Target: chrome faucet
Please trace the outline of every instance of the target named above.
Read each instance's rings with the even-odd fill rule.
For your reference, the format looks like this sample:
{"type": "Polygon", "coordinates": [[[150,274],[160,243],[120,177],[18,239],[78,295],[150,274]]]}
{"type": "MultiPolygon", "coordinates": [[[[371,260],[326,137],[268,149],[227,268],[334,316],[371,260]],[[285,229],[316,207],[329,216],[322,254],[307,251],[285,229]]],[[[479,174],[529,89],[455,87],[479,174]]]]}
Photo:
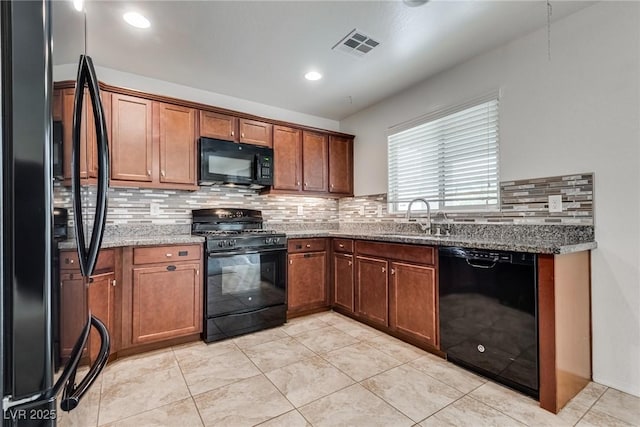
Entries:
{"type": "Polygon", "coordinates": [[[429,202],[423,198],[416,198],[411,201],[407,207],[406,218],[408,221],[412,221],[411,216],[411,209],[413,204],[418,201],[422,202],[426,205],[427,209],[427,224],[423,223],[414,219],[412,220],[417,222],[421,229],[423,231],[427,234],[431,235],[431,210],[429,202]]]}
{"type": "MultiPolygon", "coordinates": [[[[444,235],[447,236],[450,234],[450,224],[447,216],[445,212],[441,210],[434,215],[434,220],[437,220],[439,214],[440,215],[441,214],[443,218],[443,222],[442,223],[444,226],[444,235]]],[[[440,224],[436,224],[436,231],[435,235],[438,236],[442,235],[441,226],[440,224]]]]}

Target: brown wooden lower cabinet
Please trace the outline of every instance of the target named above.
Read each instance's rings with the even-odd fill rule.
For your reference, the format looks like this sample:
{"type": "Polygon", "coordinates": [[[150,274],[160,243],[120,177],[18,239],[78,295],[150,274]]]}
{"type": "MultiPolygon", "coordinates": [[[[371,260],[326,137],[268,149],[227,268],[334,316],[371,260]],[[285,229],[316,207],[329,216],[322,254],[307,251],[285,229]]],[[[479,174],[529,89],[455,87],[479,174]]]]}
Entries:
{"type": "Polygon", "coordinates": [[[84,322],[87,318],[87,301],[85,284],[79,270],[70,272],[62,270],[60,276],[60,355],[63,360],[67,359],[71,354],[77,339],[80,335],[84,322]]]}
{"type": "Polygon", "coordinates": [[[287,317],[293,317],[318,311],[329,307],[329,295],[327,281],[329,268],[327,250],[328,238],[312,238],[308,239],[288,239],[287,285],[287,317]]]}
{"type": "Polygon", "coordinates": [[[438,321],[437,316],[437,302],[436,271],[435,267],[415,265],[398,262],[391,262],[391,279],[389,301],[390,320],[389,325],[392,329],[430,344],[434,347],[438,347],[437,332],[438,321]]]}
{"type": "MultiPolygon", "coordinates": [[[[61,251],[60,258],[60,355],[63,360],[69,357],[87,319],[89,312],[104,323],[112,337],[111,342],[111,353],[117,351],[117,343],[115,319],[115,290],[114,286],[116,278],[116,249],[102,249],[96,263],[95,272],[86,284],[80,272],[77,253],[75,250],[61,251]]],[[[96,358],[100,348],[100,337],[93,327],[90,333],[87,347],[89,351],[88,355],[92,361],[96,358]]]]}
{"type": "Polygon", "coordinates": [[[380,259],[358,256],[356,256],[356,289],[357,295],[356,314],[383,326],[388,326],[388,261],[384,259],[380,259]]]}
{"type": "MultiPolygon", "coordinates": [[[[97,275],[92,277],[88,287],[88,304],[92,315],[96,317],[104,323],[110,333],[113,334],[115,330],[115,324],[114,320],[115,314],[115,291],[116,281],[114,272],[97,275]]],[[[100,349],[101,341],[99,333],[93,327],[90,332],[89,343],[89,356],[91,361],[95,361],[100,349]]],[[[110,353],[115,352],[116,348],[112,343],[110,353]]]]}
{"type": "Polygon", "coordinates": [[[141,344],[160,341],[202,331],[202,294],[203,288],[200,275],[200,263],[176,263],[147,267],[135,267],[132,272],[132,309],[131,314],[132,344],[141,344]]]}
{"type": "Polygon", "coordinates": [[[338,306],[350,312],[354,312],[354,274],[353,255],[351,254],[339,253],[334,253],[333,258],[333,302],[334,306],[338,306]]]}

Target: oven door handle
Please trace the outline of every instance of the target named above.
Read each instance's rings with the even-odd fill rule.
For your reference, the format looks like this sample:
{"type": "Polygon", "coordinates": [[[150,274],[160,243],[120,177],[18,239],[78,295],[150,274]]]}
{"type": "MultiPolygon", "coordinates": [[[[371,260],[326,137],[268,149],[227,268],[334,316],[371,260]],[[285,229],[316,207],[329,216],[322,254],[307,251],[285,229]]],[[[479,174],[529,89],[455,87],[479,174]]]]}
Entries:
{"type": "Polygon", "coordinates": [[[227,252],[217,252],[209,253],[208,256],[210,258],[214,258],[229,257],[239,255],[255,254],[259,254],[279,252],[286,252],[286,248],[278,248],[274,249],[270,249],[256,250],[244,251],[246,250],[227,252]]]}

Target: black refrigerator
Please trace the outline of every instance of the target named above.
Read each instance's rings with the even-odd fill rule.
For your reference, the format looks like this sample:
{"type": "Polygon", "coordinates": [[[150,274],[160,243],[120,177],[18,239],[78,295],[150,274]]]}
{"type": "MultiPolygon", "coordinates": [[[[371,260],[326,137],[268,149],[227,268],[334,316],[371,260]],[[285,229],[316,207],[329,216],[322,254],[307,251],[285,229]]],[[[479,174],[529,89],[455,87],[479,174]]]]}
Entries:
{"type": "MultiPolygon", "coordinates": [[[[109,350],[109,335],[103,323],[88,312],[70,358],[54,377],[52,324],[55,311],[52,305],[52,293],[57,283],[52,283],[53,214],[52,123],[51,5],[45,0],[0,2],[0,29],[1,109],[0,134],[2,139],[0,173],[2,177],[0,213],[0,273],[2,277],[2,291],[0,295],[0,324],[2,331],[0,342],[0,361],[3,366],[0,382],[2,390],[3,426],[56,426],[57,410],[73,410],[105,366],[109,350]],[[85,377],[79,378],[76,374],[91,326],[99,332],[102,347],[85,377]]],[[[88,203],[83,203],[83,189],[80,185],[79,152],[81,120],[81,107],[75,110],[73,128],[73,210],[80,267],[87,285],[99,252],[106,216],[108,176],[108,152],[104,117],[99,100],[97,80],[90,58],[80,54],[77,88],[87,87],[95,118],[96,133],[99,170],[90,219],[85,213],[88,203]]],[[[75,106],[82,106],[84,90],[76,90],[75,106]]]]}

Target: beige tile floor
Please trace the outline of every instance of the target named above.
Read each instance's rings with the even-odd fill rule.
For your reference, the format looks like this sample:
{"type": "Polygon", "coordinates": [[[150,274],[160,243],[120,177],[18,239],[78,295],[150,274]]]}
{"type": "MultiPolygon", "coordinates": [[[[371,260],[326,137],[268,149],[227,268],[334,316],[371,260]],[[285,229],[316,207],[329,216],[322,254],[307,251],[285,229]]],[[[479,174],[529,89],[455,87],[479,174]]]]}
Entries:
{"type": "Polygon", "coordinates": [[[78,409],[60,416],[58,425],[65,426],[282,426],[574,426],[640,426],[640,399],[592,382],[557,415],[540,409],[536,401],[453,365],[441,359],[336,313],[328,312],[293,320],[284,326],[213,344],[195,343],[119,360],[109,365],[78,409]]]}

